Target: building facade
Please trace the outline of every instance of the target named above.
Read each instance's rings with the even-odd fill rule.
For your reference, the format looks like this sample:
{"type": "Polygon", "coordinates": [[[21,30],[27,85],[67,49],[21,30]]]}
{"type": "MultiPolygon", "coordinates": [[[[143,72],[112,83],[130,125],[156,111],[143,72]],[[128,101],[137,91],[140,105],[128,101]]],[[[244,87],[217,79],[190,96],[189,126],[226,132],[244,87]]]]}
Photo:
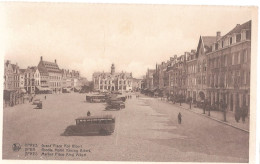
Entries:
{"type": "Polygon", "coordinates": [[[24,87],[27,93],[30,94],[34,94],[36,93],[36,89],[35,76],[34,77],[37,68],[35,67],[29,67],[25,70],[24,75],[24,87]]]}
{"type": "Polygon", "coordinates": [[[241,25],[237,25],[223,37],[220,32],[217,32],[216,36],[200,36],[196,51],[192,50],[178,57],[176,55],[166,62],[166,73],[163,73],[164,68],[162,68],[164,62],[160,65],[156,65],[155,71],[153,72],[148,69],[144,82],[146,88],[154,89],[155,88],[162,88],[163,84],[168,86],[163,88],[167,90],[169,95],[173,95],[180,94],[185,96],[185,98],[191,97],[194,102],[202,102],[207,98],[211,105],[219,105],[222,99],[227,105],[228,111],[235,111],[238,107],[249,106],[250,102],[250,77],[251,55],[251,20],[241,25]]]}
{"type": "Polygon", "coordinates": [[[241,107],[244,105],[249,107],[250,101],[250,77],[251,55],[251,20],[241,25],[238,25],[225,35],[212,44],[212,52],[208,53],[207,56],[209,65],[208,80],[208,96],[211,104],[218,104],[222,98],[222,100],[227,103],[227,107],[229,111],[236,111],[237,107],[241,107]]]}
{"type": "Polygon", "coordinates": [[[92,77],[94,85],[94,89],[100,91],[130,91],[134,88],[132,86],[133,84],[133,80],[132,73],[123,72],[119,73],[116,73],[115,70],[115,66],[113,63],[111,67],[111,72],[95,72],[92,77]]]}
{"type": "Polygon", "coordinates": [[[199,41],[197,48],[196,59],[196,69],[195,74],[196,80],[194,90],[196,92],[196,96],[195,93],[192,98],[198,101],[202,102],[208,97],[207,92],[207,69],[208,62],[207,58],[207,54],[212,51],[211,45],[220,37],[220,32],[217,32],[217,36],[200,36],[199,41]],[[195,98],[194,96],[195,94],[195,98]]]}
{"type": "Polygon", "coordinates": [[[43,60],[42,55],[39,63],[38,66],[38,67],[40,74],[40,78],[42,83],[41,84],[41,89],[39,86],[39,90],[49,90],[53,93],[61,93],[62,91],[62,74],[61,70],[60,70],[56,60],[56,58],[54,62],[44,61],[43,60]]]}

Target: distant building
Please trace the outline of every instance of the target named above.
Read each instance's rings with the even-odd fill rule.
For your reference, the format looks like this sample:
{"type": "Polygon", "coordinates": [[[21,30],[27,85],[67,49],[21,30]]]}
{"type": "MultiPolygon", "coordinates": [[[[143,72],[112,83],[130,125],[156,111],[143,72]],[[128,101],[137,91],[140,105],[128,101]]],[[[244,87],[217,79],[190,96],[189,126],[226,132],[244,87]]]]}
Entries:
{"type": "Polygon", "coordinates": [[[196,87],[197,83],[196,84],[197,80],[196,76],[197,70],[197,59],[196,50],[190,50],[192,51],[188,54],[186,63],[187,65],[187,97],[191,97],[192,98],[192,102],[194,102],[196,101],[197,93],[196,87]]]}
{"type": "Polygon", "coordinates": [[[23,103],[23,96],[25,92],[21,85],[20,84],[20,70],[18,65],[16,64],[11,64],[10,60],[7,60],[4,65],[4,97],[3,95],[4,101],[4,107],[9,106],[13,106],[17,104],[23,103]]]}
{"type": "Polygon", "coordinates": [[[37,67],[33,66],[35,67],[29,67],[25,70],[24,75],[24,87],[27,93],[30,94],[35,94],[36,92],[35,88],[36,86],[35,80],[35,76],[34,76],[37,69],[37,67]]]}
{"type": "Polygon", "coordinates": [[[132,88],[133,86],[133,91],[137,91],[141,90],[142,86],[142,79],[139,79],[133,78],[133,83],[132,88]]]}
{"type": "Polygon", "coordinates": [[[187,88],[188,88],[187,93],[187,97],[191,97],[193,102],[198,101],[204,101],[207,96],[208,98],[207,91],[208,87],[207,86],[207,65],[208,67],[207,54],[212,51],[211,45],[217,40],[215,39],[221,38],[220,33],[217,33],[217,36],[200,36],[197,48],[197,50],[193,50],[189,55],[188,53],[187,64],[187,78],[188,76],[187,83],[188,83],[187,88]]]}
{"type": "Polygon", "coordinates": [[[4,89],[7,90],[12,90],[14,89],[14,85],[13,80],[14,82],[13,78],[14,80],[14,72],[13,67],[10,61],[8,59],[5,63],[4,68],[4,89]]]}
{"type": "Polygon", "coordinates": [[[61,70],[60,70],[56,60],[56,58],[54,62],[44,61],[43,60],[42,55],[39,63],[38,66],[38,68],[40,73],[41,85],[42,86],[38,87],[39,89],[40,90],[51,90],[52,93],[61,93],[62,91],[62,74],[61,70]]]}
{"type": "Polygon", "coordinates": [[[94,88],[95,90],[104,91],[130,91],[134,88],[132,88],[133,80],[132,73],[123,72],[119,73],[115,72],[115,66],[113,63],[111,67],[111,72],[97,72],[93,73],[92,80],[93,78],[94,88]]]}
{"type": "Polygon", "coordinates": [[[19,77],[19,85],[21,89],[24,89],[25,81],[25,70],[27,69],[20,69],[19,72],[20,72],[19,77]]]}
{"type": "Polygon", "coordinates": [[[145,77],[145,89],[149,89],[150,90],[154,89],[154,74],[156,70],[154,69],[148,69],[145,77]]]}

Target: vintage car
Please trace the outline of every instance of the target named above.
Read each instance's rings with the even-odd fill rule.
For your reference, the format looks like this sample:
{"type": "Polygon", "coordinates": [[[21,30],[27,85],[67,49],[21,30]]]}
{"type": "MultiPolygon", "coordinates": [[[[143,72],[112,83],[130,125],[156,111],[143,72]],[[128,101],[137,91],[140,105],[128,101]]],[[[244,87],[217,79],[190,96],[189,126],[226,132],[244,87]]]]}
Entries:
{"type": "Polygon", "coordinates": [[[114,109],[118,110],[126,108],[125,107],[125,106],[124,102],[120,101],[115,101],[111,102],[111,103],[107,105],[105,109],[108,110],[114,109]]]}
{"type": "Polygon", "coordinates": [[[36,104],[38,109],[42,109],[42,101],[40,101],[36,104]]]}
{"type": "Polygon", "coordinates": [[[40,99],[37,99],[33,100],[33,105],[37,105],[40,101],[40,99]]]}
{"type": "Polygon", "coordinates": [[[124,96],[117,96],[113,97],[107,98],[106,102],[109,104],[112,102],[117,101],[125,102],[126,101],[126,97],[124,96]]]}
{"type": "Polygon", "coordinates": [[[72,125],[68,126],[65,130],[64,135],[68,136],[75,135],[91,135],[95,134],[104,135],[109,135],[113,133],[115,129],[115,117],[114,117],[111,115],[102,115],[98,116],[90,116],[80,117],[76,119],[76,125],[72,125]]]}

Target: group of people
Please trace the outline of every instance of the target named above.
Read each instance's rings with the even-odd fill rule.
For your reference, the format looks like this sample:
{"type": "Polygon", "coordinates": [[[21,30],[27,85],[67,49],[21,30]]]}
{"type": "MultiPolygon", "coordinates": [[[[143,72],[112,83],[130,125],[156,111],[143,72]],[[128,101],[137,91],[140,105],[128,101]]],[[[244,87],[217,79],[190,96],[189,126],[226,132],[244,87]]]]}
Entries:
{"type": "Polygon", "coordinates": [[[235,118],[236,122],[239,122],[240,118],[242,118],[242,122],[245,123],[245,119],[248,113],[248,107],[245,105],[244,105],[241,107],[237,106],[235,113],[235,118]]]}

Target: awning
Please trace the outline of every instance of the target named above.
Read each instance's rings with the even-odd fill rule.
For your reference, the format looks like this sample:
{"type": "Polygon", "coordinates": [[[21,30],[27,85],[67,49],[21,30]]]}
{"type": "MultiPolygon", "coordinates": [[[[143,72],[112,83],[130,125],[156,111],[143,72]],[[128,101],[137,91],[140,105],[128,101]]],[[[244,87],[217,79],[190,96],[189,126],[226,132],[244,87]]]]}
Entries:
{"type": "Polygon", "coordinates": [[[50,89],[49,88],[39,87],[41,86],[36,86],[36,88],[40,91],[49,91],[50,89]]]}
{"type": "Polygon", "coordinates": [[[38,86],[35,87],[40,91],[43,91],[42,87],[38,86]]]}
{"type": "Polygon", "coordinates": [[[82,88],[78,87],[73,87],[77,90],[80,90],[82,88]]]}
{"type": "Polygon", "coordinates": [[[20,89],[22,93],[26,93],[26,90],[24,89],[20,89]]]}

